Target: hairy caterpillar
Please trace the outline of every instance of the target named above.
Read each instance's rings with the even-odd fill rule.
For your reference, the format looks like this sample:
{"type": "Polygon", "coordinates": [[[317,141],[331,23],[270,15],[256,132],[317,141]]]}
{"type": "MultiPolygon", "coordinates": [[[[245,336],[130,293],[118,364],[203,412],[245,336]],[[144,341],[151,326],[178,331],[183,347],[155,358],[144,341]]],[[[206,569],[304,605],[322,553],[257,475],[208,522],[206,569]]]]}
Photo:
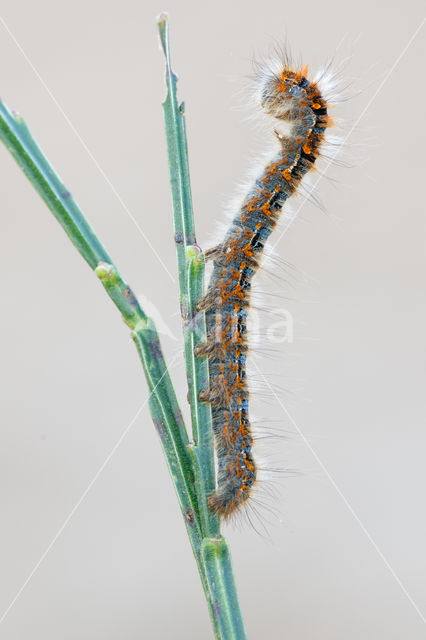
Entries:
{"type": "Polygon", "coordinates": [[[210,508],[227,519],[249,498],[258,470],[252,454],[253,439],[248,412],[248,392],[246,376],[247,338],[247,316],[250,299],[251,280],[258,267],[264,245],[276,224],[285,201],[295,192],[303,177],[313,166],[319,154],[326,129],[332,124],[327,112],[327,103],[320,91],[318,83],[307,79],[307,66],[295,72],[285,63],[278,72],[269,72],[263,79],[259,95],[263,111],[287,126],[289,130],[286,135],[274,130],[281,148],[257,179],[231,224],[222,243],[207,252],[206,256],[213,259],[213,270],[206,294],[199,304],[199,310],[206,310],[207,342],[197,348],[196,355],[209,357],[210,388],[200,393],[201,400],[211,403],[218,470],[217,488],[208,498],[210,508]]]}

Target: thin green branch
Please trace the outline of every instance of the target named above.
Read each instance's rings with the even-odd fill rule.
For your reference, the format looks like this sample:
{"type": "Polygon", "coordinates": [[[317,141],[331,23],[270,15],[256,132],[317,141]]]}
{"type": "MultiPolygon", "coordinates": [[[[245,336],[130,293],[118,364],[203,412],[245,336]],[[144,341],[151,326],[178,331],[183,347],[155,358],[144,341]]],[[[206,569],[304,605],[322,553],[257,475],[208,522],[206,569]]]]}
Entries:
{"type": "Polygon", "coordinates": [[[165,453],[170,472],[172,476],[185,520],[196,540],[195,548],[198,554],[198,544],[201,533],[198,516],[198,507],[194,487],[194,475],[188,449],[188,438],[183,419],[161,349],[159,338],[153,320],[144,313],[130,288],[123,280],[113,265],[106,263],[99,263],[94,272],[99,277],[108,294],[120,311],[125,322],[132,330],[132,336],[142,363],[150,392],[150,404],[153,420],[159,434],[165,453]]]}
{"type": "Polygon", "coordinates": [[[213,606],[222,638],[227,639],[244,640],[246,636],[244,625],[239,605],[233,573],[229,548],[224,538],[204,538],[202,548],[202,556],[205,568],[207,581],[213,600],[213,606]],[[226,599],[222,596],[227,593],[226,599]]]}
{"type": "Polygon", "coordinates": [[[197,560],[200,552],[201,532],[191,459],[188,449],[188,438],[181,413],[164,360],[158,336],[153,321],[144,313],[130,287],[121,277],[109,256],[78,207],[31,135],[22,117],[9,111],[4,103],[0,103],[0,137],[21,168],[42,197],[83,257],[87,261],[101,281],[107,293],[121,313],[124,320],[131,329],[133,338],[142,361],[150,392],[150,405],[153,410],[153,418],[159,432],[163,448],[175,485],[187,529],[197,560]]]}
{"type": "Polygon", "coordinates": [[[161,44],[166,60],[166,72],[167,96],[163,104],[170,171],[170,178],[173,204],[175,235],[178,263],[178,272],[181,296],[185,290],[186,268],[186,247],[196,244],[192,204],[184,112],[184,103],[178,103],[176,89],[177,77],[171,69],[168,29],[168,19],[166,14],[161,14],[158,19],[158,26],[161,44]]]}
{"type": "Polygon", "coordinates": [[[186,290],[184,295],[185,303],[182,307],[185,311],[184,322],[184,336],[185,358],[187,366],[194,445],[191,445],[191,453],[194,458],[193,463],[202,529],[206,537],[215,537],[220,535],[220,525],[219,518],[207,506],[207,496],[215,490],[214,447],[210,404],[199,401],[199,391],[209,387],[209,379],[208,362],[206,358],[198,358],[194,356],[195,346],[206,341],[206,329],[204,313],[197,312],[196,303],[203,296],[204,278],[204,256],[196,245],[187,249],[187,271],[186,290]]]}
{"type": "Polygon", "coordinates": [[[181,310],[183,321],[186,369],[191,407],[192,431],[194,442],[194,453],[199,463],[194,468],[197,478],[196,486],[202,519],[202,527],[205,535],[219,536],[219,518],[207,508],[207,496],[215,489],[214,460],[210,404],[199,402],[199,391],[208,386],[208,369],[207,362],[194,356],[194,345],[207,341],[203,314],[197,314],[196,303],[203,294],[204,278],[204,261],[201,250],[196,243],[189,172],[189,167],[183,103],[179,104],[177,96],[177,77],[171,67],[167,14],[163,14],[159,17],[158,24],[161,44],[166,60],[166,75],[167,95],[163,105],[167,144],[174,219],[175,237],[178,265],[181,310]],[[202,475],[197,473],[201,463],[202,475]]]}
{"type": "Polygon", "coordinates": [[[160,39],[166,61],[166,73],[167,95],[163,106],[168,152],[179,277],[180,297],[184,336],[186,368],[191,409],[192,431],[194,442],[189,448],[192,457],[203,538],[201,550],[200,572],[204,577],[204,586],[215,635],[222,640],[245,640],[246,636],[238,601],[238,597],[233,576],[230,554],[226,541],[220,535],[220,518],[208,509],[207,498],[215,487],[214,452],[210,405],[199,401],[200,390],[208,388],[209,380],[207,358],[195,358],[194,348],[197,344],[206,342],[206,327],[203,313],[197,313],[197,303],[203,295],[204,281],[204,257],[196,242],[190,185],[189,168],[183,103],[177,103],[177,77],[171,69],[167,16],[163,13],[158,20],[160,39]]]}
{"type": "Polygon", "coordinates": [[[68,190],[54,171],[31,135],[22,117],[17,112],[10,112],[4,103],[0,100],[0,136],[2,141],[64,229],[80,253],[94,270],[100,261],[111,262],[111,258],[101,244],[68,190]]]}

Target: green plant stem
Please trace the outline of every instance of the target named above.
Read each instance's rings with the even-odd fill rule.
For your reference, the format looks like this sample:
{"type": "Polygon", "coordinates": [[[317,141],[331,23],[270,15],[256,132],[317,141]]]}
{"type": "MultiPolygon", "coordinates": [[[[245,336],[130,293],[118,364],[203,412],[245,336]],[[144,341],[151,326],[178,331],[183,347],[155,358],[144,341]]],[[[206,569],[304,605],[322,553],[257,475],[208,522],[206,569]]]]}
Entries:
{"type": "Polygon", "coordinates": [[[0,107],[0,137],[17,162],[53,213],[82,256],[87,261],[101,281],[107,293],[121,313],[124,320],[132,331],[132,335],[142,362],[150,391],[150,405],[154,422],[158,430],[165,455],[175,486],[190,540],[198,562],[202,537],[194,481],[191,457],[188,451],[188,438],[169,374],[165,364],[158,336],[153,321],[144,313],[131,289],[121,277],[108,254],[89,225],[82,212],[74,201],[31,135],[22,117],[9,111],[2,101],[0,107]]]}
{"type": "Polygon", "coordinates": [[[163,105],[168,151],[174,219],[175,236],[178,264],[178,272],[181,296],[186,289],[186,263],[187,259],[186,247],[196,244],[192,204],[184,113],[184,103],[178,103],[176,89],[177,77],[171,69],[168,27],[168,18],[166,14],[161,14],[158,19],[158,27],[161,45],[166,59],[166,73],[167,95],[163,105]]]}
{"type": "Polygon", "coordinates": [[[206,329],[204,313],[197,312],[196,303],[203,296],[204,274],[204,257],[200,249],[196,245],[187,249],[187,271],[186,290],[184,294],[184,343],[190,400],[194,444],[190,444],[190,452],[193,457],[193,464],[202,530],[205,536],[210,537],[220,536],[220,525],[219,518],[209,510],[206,498],[215,489],[215,480],[213,436],[210,404],[199,401],[199,391],[209,387],[209,379],[208,362],[206,358],[198,358],[193,355],[195,347],[206,340],[206,329]]]}
{"type": "Polygon", "coordinates": [[[215,488],[214,453],[210,405],[199,401],[199,391],[208,388],[209,379],[207,359],[194,357],[194,346],[207,340],[204,313],[197,313],[196,304],[203,294],[204,284],[204,257],[196,242],[191,195],[187,146],[183,103],[177,103],[177,77],[171,69],[167,16],[163,13],[158,20],[158,26],[162,48],[166,59],[166,72],[167,96],[163,105],[168,152],[178,266],[181,309],[183,321],[186,367],[191,408],[192,431],[194,443],[189,446],[192,457],[203,538],[201,550],[201,561],[200,572],[204,577],[204,587],[214,630],[216,637],[225,640],[245,640],[246,636],[233,575],[229,549],[225,540],[220,534],[220,519],[208,509],[207,497],[215,488]]]}
{"type": "Polygon", "coordinates": [[[132,331],[132,336],[143,366],[150,393],[149,402],[154,423],[157,428],[180,502],[183,515],[194,536],[194,544],[197,551],[201,530],[199,525],[198,508],[194,487],[193,471],[188,451],[188,437],[180,410],[162,352],[158,335],[153,320],[145,315],[131,289],[123,280],[113,265],[100,262],[94,272],[100,279],[108,294],[120,311],[124,320],[132,331]]]}
{"type": "Polygon", "coordinates": [[[158,22],[160,40],[166,60],[166,73],[167,95],[163,106],[168,153],[178,267],[181,311],[183,320],[186,368],[191,412],[194,456],[199,461],[194,467],[197,478],[198,499],[202,516],[202,528],[206,536],[216,536],[220,533],[218,517],[207,508],[207,496],[215,489],[214,460],[211,415],[210,404],[200,402],[199,393],[201,389],[208,387],[208,366],[205,358],[195,358],[194,353],[195,345],[206,340],[204,315],[196,312],[196,303],[203,294],[204,278],[204,261],[202,253],[196,242],[192,203],[183,103],[178,104],[177,93],[177,78],[171,67],[167,15],[160,15],[158,22]],[[201,468],[201,474],[197,472],[201,468]]]}
{"type": "Polygon", "coordinates": [[[213,607],[221,637],[225,639],[232,638],[238,640],[246,638],[244,625],[239,605],[233,573],[229,548],[223,537],[217,539],[205,538],[202,544],[202,558],[205,566],[207,582],[213,599],[213,607]],[[227,597],[222,597],[225,592],[227,597]]]}
{"type": "Polygon", "coordinates": [[[0,136],[3,142],[18,164],[45,202],[80,253],[94,270],[99,262],[111,262],[111,258],[101,244],[68,190],[54,171],[31,135],[23,118],[17,112],[10,112],[4,103],[0,100],[0,136]]]}

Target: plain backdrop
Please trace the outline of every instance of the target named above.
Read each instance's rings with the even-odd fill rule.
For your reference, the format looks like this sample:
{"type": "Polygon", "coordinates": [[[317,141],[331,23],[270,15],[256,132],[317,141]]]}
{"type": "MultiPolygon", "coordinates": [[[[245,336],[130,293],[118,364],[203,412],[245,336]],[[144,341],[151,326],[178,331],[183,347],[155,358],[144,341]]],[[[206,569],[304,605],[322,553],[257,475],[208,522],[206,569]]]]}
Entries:
{"type": "MultiPolygon", "coordinates": [[[[0,47],[0,93],[9,106],[23,113],[32,131],[149,312],[156,314],[176,389],[187,416],[170,201],[161,101],[164,97],[164,61],[157,42],[155,16],[164,9],[170,13],[173,65],[179,76],[179,97],[185,100],[194,204],[199,242],[206,249],[230,198],[260,152],[274,145],[272,132],[261,133],[250,119],[249,99],[253,57],[261,59],[284,42],[314,71],[333,54],[337,64],[349,57],[341,76],[350,82],[348,101],[332,110],[348,139],[337,166],[329,167],[315,190],[324,207],[307,202],[275,250],[290,266],[265,272],[259,284],[265,310],[284,309],[294,320],[294,341],[269,344],[264,332],[282,316],[263,313],[260,346],[252,357],[277,391],[279,401],[254,377],[254,411],[261,425],[285,437],[265,441],[266,458],[287,471],[273,482],[275,498],[266,499],[256,531],[245,520],[224,529],[232,549],[235,572],[249,638],[313,640],[419,640],[426,637],[425,393],[426,351],[424,164],[424,62],[426,26],[410,41],[424,17],[424,3],[412,0],[403,3],[263,0],[259,3],[132,0],[5,2],[1,2],[0,47]]],[[[1,244],[0,615],[1,640],[195,639],[212,637],[202,590],[168,473],[146,403],[147,387],[128,331],[100,285],[2,145],[1,150],[1,244]]]]}

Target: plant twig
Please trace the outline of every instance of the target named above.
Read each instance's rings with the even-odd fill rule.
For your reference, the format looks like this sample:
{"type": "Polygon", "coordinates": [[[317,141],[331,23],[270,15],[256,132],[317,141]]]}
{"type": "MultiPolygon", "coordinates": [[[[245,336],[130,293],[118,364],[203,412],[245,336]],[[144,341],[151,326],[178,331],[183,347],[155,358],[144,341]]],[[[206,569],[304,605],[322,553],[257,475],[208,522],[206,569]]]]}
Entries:
{"type": "Polygon", "coordinates": [[[3,142],[18,164],[45,202],[80,253],[94,270],[99,262],[111,262],[111,259],[95,234],[68,190],[54,171],[31,135],[25,122],[18,112],[10,112],[4,103],[0,100],[0,136],[3,142]]]}
{"type": "Polygon", "coordinates": [[[202,545],[202,557],[206,572],[207,583],[213,598],[213,604],[221,637],[225,639],[231,638],[236,640],[245,639],[246,635],[243,621],[240,610],[232,568],[229,547],[223,538],[217,539],[205,538],[202,545]],[[224,598],[224,594],[228,595],[224,598]]]}
{"type": "Polygon", "coordinates": [[[194,443],[190,445],[190,452],[193,457],[194,472],[202,530],[205,536],[216,537],[220,535],[220,525],[219,518],[208,508],[207,497],[214,490],[215,486],[214,452],[211,409],[210,405],[199,400],[199,391],[208,388],[209,382],[208,362],[206,358],[198,358],[194,356],[194,350],[197,345],[206,341],[206,329],[204,312],[197,312],[196,303],[203,296],[204,282],[204,257],[197,245],[187,248],[187,256],[185,290],[182,297],[184,301],[182,306],[183,312],[185,359],[187,366],[187,372],[194,443]]]}
{"type": "Polygon", "coordinates": [[[172,196],[181,306],[184,332],[186,367],[191,408],[192,432],[194,441],[193,452],[197,459],[201,456],[203,460],[201,476],[198,480],[199,493],[198,497],[204,534],[216,536],[220,533],[218,516],[209,511],[206,503],[207,497],[215,488],[214,462],[211,414],[210,404],[199,402],[199,391],[208,385],[208,367],[206,359],[195,358],[194,353],[195,344],[206,340],[204,314],[196,314],[196,303],[203,294],[204,278],[204,261],[202,253],[196,242],[192,203],[183,102],[178,105],[177,94],[177,77],[171,69],[167,14],[160,14],[158,24],[161,43],[166,60],[166,72],[167,96],[163,105],[168,153],[172,196]]]}
{"type": "Polygon", "coordinates": [[[142,362],[150,393],[150,405],[154,422],[158,430],[163,448],[174,483],[194,553],[198,556],[202,537],[200,529],[191,458],[188,451],[188,438],[169,374],[165,364],[157,332],[153,321],[144,313],[131,289],[119,274],[111,259],[70,194],[31,135],[22,117],[9,111],[4,103],[0,101],[0,137],[17,162],[53,213],[82,256],[92,268],[103,284],[107,293],[121,313],[124,320],[132,331],[132,335],[142,362]]]}
{"type": "Polygon", "coordinates": [[[221,536],[219,518],[208,508],[207,497],[215,488],[213,437],[210,405],[199,401],[199,391],[208,388],[208,364],[206,358],[195,358],[194,346],[207,340],[204,313],[196,313],[196,303],[203,296],[204,280],[204,257],[196,241],[192,204],[184,113],[184,104],[177,101],[177,77],[171,69],[167,14],[161,14],[158,19],[158,26],[162,48],[166,59],[166,72],[167,96],[163,105],[168,152],[178,266],[181,307],[183,321],[186,367],[191,408],[193,443],[189,448],[192,454],[196,488],[202,532],[204,537],[201,550],[201,564],[207,585],[205,590],[215,635],[223,640],[244,640],[246,636],[233,574],[230,553],[225,539],[221,536]]]}

